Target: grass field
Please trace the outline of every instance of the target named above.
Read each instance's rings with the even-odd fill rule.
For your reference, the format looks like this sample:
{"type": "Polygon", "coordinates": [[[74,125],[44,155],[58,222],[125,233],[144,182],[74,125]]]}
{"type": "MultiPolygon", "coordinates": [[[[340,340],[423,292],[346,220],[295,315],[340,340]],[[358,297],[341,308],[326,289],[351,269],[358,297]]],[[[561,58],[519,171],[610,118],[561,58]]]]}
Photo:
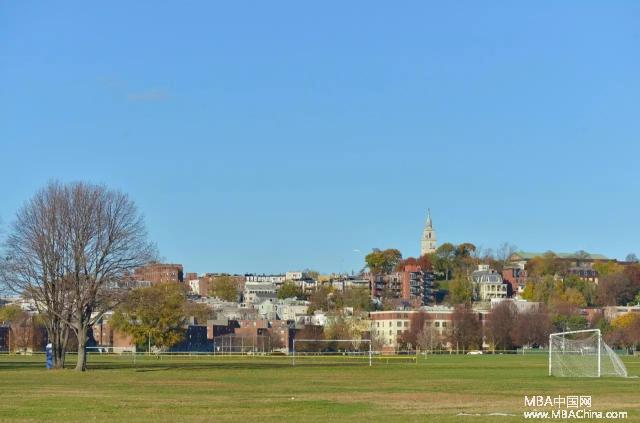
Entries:
{"type": "MultiPolygon", "coordinates": [[[[592,410],[627,411],[630,416],[624,421],[640,421],[640,379],[601,378],[591,379],[552,378],[547,376],[547,360],[545,355],[461,356],[429,356],[415,363],[378,361],[372,366],[302,361],[293,368],[289,357],[252,358],[188,357],[160,359],[139,356],[134,367],[130,357],[119,359],[95,356],[90,357],[90,371],[80,374],[71,370],[45,371],[42,357],[0,356],[0,421],[74,421],[179,422],[298,421],[372,421],[501,422],[524,421],[523,412],[531,409],[524,406],[524,395],[591,395],[593,403],[592,410]],[[503,413],[513,415],[497,416],[489,413],[503,413]]],[[[640,375],[640,358],[624,358],[630,375],[640,375]]]]}

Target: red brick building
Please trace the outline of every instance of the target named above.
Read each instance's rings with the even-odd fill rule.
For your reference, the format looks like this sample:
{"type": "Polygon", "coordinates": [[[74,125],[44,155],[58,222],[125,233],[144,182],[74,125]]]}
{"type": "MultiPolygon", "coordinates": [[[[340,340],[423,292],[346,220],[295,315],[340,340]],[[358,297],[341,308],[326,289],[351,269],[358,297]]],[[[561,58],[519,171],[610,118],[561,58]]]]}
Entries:
{"type": "Polygon", "coordinates": [[[164,283],[181,283],[184,281],[183,270],[183,266],[179,264],[152,263],[138,268],[134,270],[134,279],[137,281],[147,281],[153,284],[164,283]]]}

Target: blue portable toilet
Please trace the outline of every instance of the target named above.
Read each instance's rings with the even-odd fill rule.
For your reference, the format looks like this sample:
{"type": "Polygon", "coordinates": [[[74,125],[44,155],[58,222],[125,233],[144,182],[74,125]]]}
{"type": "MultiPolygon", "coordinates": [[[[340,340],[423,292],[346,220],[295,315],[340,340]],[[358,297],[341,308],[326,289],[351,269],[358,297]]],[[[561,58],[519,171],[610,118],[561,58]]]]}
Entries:
{"type": "Polygon", "coordinates": [[[49,343],[46,346],[46,368],[48,369],[52,369],[53,367],[53,352],[52,345],[53,344],[49,343]]]}

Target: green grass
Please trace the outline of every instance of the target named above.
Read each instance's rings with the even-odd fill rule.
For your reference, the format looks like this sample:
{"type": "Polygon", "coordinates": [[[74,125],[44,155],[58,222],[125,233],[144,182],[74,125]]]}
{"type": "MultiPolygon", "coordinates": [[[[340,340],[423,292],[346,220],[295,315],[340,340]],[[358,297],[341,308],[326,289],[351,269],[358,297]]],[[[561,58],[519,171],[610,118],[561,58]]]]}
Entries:
{"type": "MultiPolygon", "coordinates": [[[[362,365],[342,365],[334,360],[301,361],[293,368],[289,357],[252,358],[192,357],[138,358],[134,367],[131,357],[116,358],[91,356],[89,372],[77,373],[72,370],[45,371],[42,357],[0,356],[0,421],[80,421],[173,422],[301,421],[310,422],[345,421],[439,421],[500,422],[523,421],[524,395],[592,395],[594,410],[620,410],[629,412],[628,421],[640,421],[640,379],[603,378],[599,379],[552,378],[547,376],[547,363],[545,355],[451,356],[430,356],[416,364],[401,359],[376,362],[373,367],[362,365]],[[486,416],[498,412],[516,416],[486,416]],[[458,416],[459,412],[482,416],[458,416]]],[[[629,357],[624,360],[631,375],[640,375],[640,358],[629,357]]]]}

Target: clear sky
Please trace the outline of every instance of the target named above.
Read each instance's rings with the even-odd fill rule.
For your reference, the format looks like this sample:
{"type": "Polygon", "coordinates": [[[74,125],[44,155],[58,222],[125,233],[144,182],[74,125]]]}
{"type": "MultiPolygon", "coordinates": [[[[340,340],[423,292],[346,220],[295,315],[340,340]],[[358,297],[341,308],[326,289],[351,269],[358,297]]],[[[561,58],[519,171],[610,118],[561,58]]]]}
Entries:
{"type": "Polygon", "coordinates": [[[24,201],[49,180],[100,182],[129,193],[144,214],[151,237],[166,261],[183,263],[187,271],[276,272],[306,268],[329,272],[362,268],[363,254],[373,248],[397,247],[407,256],[416,256],[428,206],[432,210],[438,241],[469,242],[488,248],[507,240],[524,250],[591,251],[622,258],[629,252],[640,252],[640,1],[425,2],[322,1],[186,2],[17,2],[0,2],[0,218],[7,224],[24,201]]]}

